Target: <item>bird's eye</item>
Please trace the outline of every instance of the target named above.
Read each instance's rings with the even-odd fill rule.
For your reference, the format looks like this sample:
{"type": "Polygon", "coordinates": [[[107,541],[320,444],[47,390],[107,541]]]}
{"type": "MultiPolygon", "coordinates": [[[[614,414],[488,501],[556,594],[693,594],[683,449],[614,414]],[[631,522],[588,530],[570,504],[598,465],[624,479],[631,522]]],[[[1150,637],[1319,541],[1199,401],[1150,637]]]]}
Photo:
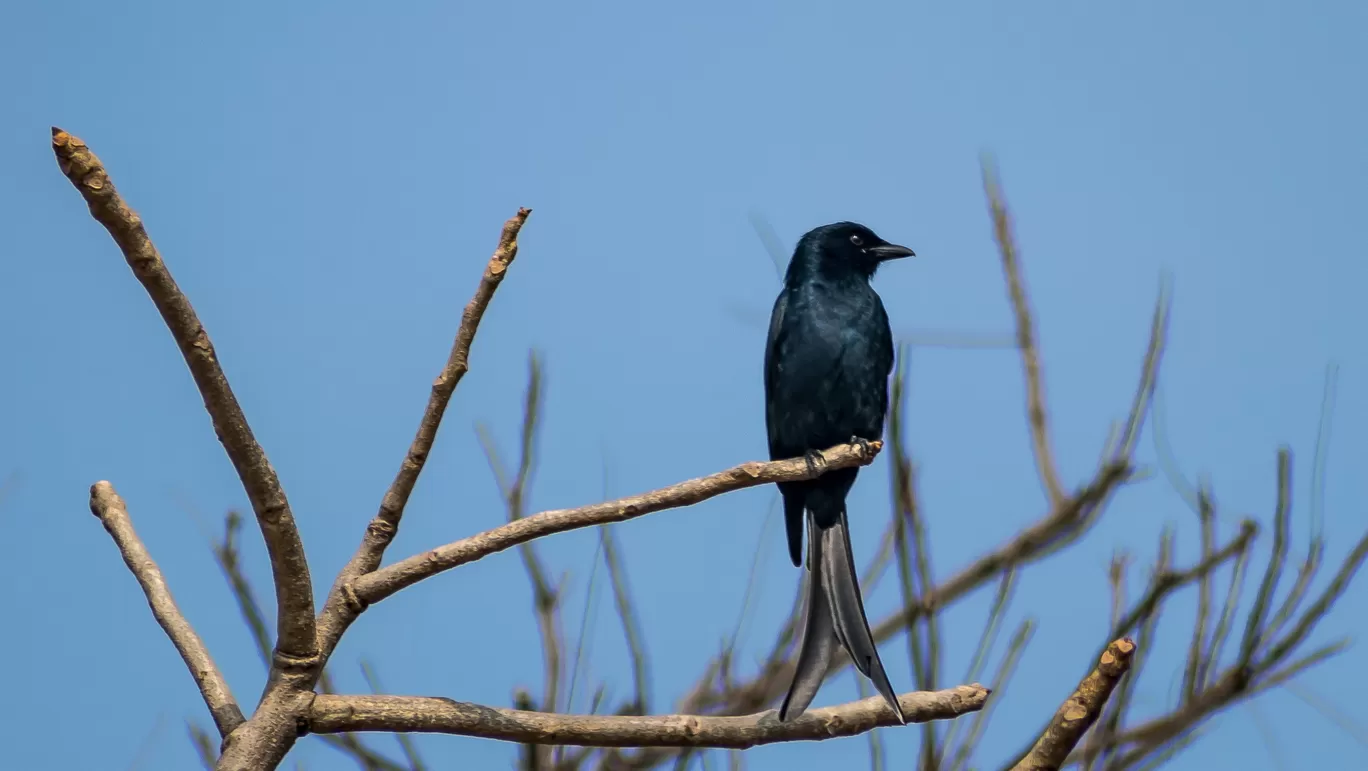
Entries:
{"type": "Polygon", "coordinates": [[[850,241],[853,245],[858,246],[862,246],[863,242],[862,238],[857,234],[852,234],[850,237],[850,241]]]}

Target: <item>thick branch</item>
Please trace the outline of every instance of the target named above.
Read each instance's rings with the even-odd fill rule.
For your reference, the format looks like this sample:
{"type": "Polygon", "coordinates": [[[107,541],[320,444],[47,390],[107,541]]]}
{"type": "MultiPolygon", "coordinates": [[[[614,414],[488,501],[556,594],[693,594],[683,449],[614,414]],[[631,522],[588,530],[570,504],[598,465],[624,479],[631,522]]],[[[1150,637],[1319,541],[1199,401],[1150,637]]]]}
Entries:
{"type": "MultiPolygon", "coordinates": [[[[678,715],[658,716],[612,716],[566,715],[496,708],[432,697],[318,695],[309,714],[310,730],[316,733],[383,731],[446,733],[523,743],[612,747],[710,747],[743,749],[763,744],[854,736],[877,727],[896,726],[896,718],[878,696],[835,707],[809,710],[800,719],[779,723],[773,711],[738,717],[678,715]]],[[[989,695],[988,689],[976,684],[939,691],[905,693],[898,698],[909,723],[948,719],[980,709],[989,695]]]]}
{"type": "Polygon", "coordinates": [[[124,502],[109,482],[101,481],[92,486],[90,496],[90,511],[99,519],[116,543],[127,566],[141,585],[155,618],[177,649],[190,671],[214,720],[220,736],[226,736],[245,720],[227,684],[204,644],[177,606],[159,568],[134,530],[124,502]]]}
{"type": "Polygon", "coordinates": [[[308,666],[316,652],[313,596],[308,567],[299,534],[279,479],[251,430],[225,376],[208,335],[187,298],[178,287],[144,228],[141,218],[120,197],[102,163],[81,140],[53,126],[52,143],[60,168],[87,202],[92,216],[108,230],[134,273],[152,299],[180,349],[211,418],[215,430],[241,480],[263,534],[272,567],[277,599],[278,651],[292,660],[301,659],[308,666]]]}
{"type": "Polygon", "coordinates": [[[1111,643],[1101,657],[1098,666],[1084,678],[1074,693],[1065,701],[1028,755],[1013,767],[1014,771],[1042,771],[1059,769],[1073,748],[1097,719],[1116,685],[1129,668],[1135,645],[1129,638],[1121,638],[1111,643]]]}
{"type": "Polygon", "coordinates": [[[368,526],[357,551],[336,579],[319,620],[319,648],[326,655],[330,654],[347,626],[357,613],[348,613],[343,587],[379,566],[385,550],[396,534],[407,503],[434,443],[444,412],[460,381],[469,368],[469,353],[482,317],[518,251],[517,237],[531,210],[523,207],[504,224],[496,250],[487,265],[477,290],[465,309],[446,365],[432,385],[431,394],[414,439],[377,513],[368,526]]]}
{"type": "MultiPolygon", "coordinates": [[[[575,529],[624,521],[659,511],[692,505],[725,493],[769,483],[809,479],[813,477],[805,458],[768,462],[749,462],[722,472],[631,497],[569,509],[547,511],[515,521],[483,533],[430,550],[361,577],[350,586],[358,602],[368,604],[382,600],[407,587],[439,573],[535,539],[575,529]]],[[[817,473],[841,468],[868,465],[883,447],[880,441],[869,442],[870,454],[866,456],[858,444],[838,445],[823,452],[824,463],[818,464],[817,473]]]]}

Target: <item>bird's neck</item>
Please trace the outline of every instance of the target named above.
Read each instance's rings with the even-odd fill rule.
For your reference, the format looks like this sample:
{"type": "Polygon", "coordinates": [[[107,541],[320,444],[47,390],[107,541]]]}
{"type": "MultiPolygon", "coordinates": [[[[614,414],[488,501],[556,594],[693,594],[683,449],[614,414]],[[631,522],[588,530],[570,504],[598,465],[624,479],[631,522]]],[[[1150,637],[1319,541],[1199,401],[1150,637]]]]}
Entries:
{"type": "Polygon", "coordinates": [[[785,283],[787,288],[792,289],[803,287],[811,287],[846,292],[871,290],[870,276],[847,268],[837,269],[825,268],[819,264],[803,270],[796,271],[790,270],[785,283]]]}

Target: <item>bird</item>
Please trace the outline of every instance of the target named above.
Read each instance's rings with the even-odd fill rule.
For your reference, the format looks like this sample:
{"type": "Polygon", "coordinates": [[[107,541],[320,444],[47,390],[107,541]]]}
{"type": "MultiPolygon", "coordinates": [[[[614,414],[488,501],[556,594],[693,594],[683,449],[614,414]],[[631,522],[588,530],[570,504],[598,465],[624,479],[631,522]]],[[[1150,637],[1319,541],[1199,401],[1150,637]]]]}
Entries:
{"type": "MultiPolygon", "coordinates": [[[[869,442],[882,439],[894,353],[892,335],[884,305],[870,282],[883,262],[916,255],[913,249],[886,241],[862,224],[844,221],[811,229],[797,242],[772,311],[765,350],[764,381],[767,432],[770,460],[804,457],[813,475],[823,463],[820,451],[846,442],[869,451],[869,442]]],[[[805,613],[795,674],[778,714],[781,721],[793,720],[805,711],[819,689],[837,642],[847,650],[859,671],[872,682],[902,725],[907,722],[882,664],[867,621],[850,544],[846,498],[858,475],[858,467],[833,470],[807,480],[777,483],[783,502],[789,553],[795,567],[802,567],[804,528],[808,530],[805,613]]]]}

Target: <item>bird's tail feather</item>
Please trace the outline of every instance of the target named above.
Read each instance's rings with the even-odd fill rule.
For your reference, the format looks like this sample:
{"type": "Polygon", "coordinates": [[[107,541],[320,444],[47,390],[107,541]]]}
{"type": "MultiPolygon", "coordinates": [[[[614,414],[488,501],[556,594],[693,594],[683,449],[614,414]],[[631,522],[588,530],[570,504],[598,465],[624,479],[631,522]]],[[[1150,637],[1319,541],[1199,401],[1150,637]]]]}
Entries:
{"type": "Polygon", "coordinates": [[[906,722],[896,696],[885,672],[868,626],[848,537],[847,519],[844,510],[837,522],[827,529],[820,528],[810,519],[807,595],[803,633],[794,678],[779,712],[780,721],[791,719],[802,714],[815,696],[825,676],[836,642],[840,643],[851,655],[857,669],[872,680],[876,688],[893,710],[900,723],[906,722]]]}
{"type": "Polygon", "coordinates": [[[839,519],[833,526],[822,531],[819,538],[823,541],[822,556],[827,562],[822,571],[822,576],[827,583],[828,604],[831,606],[838,638],[852,658],[857,669],[872,681],[876,689],[890,706],[900,723],[906,723],[895,692],[885,672],[869,627],[862,600],[858,577],[848,536],[848,523],[846,511],[842,510],[839,519]]]}
{"type": "Polygon", "coordinates": [[[824,578],[823,539],[813,523],[809,535],[808,564],[806,572],[806,597],[802,635],[794,678],[779,712],[779,719],[783,721],[799,716],[805,711],[817,693],[824,678],[837,641],[832,610],[828,597],[827,582],[824,578]]]}

